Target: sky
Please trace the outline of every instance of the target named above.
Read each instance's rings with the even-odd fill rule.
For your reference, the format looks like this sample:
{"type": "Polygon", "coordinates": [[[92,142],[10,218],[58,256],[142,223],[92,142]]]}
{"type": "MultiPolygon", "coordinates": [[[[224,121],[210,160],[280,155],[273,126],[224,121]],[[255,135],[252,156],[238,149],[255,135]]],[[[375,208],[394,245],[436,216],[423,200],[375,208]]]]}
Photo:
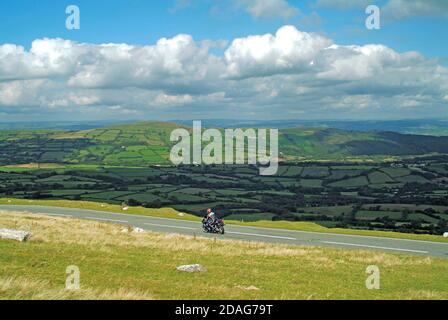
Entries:
{"type": "Polygon", "coordinates": [[[0,114],[2,121],[87,120],[253,119],[311,119],[366,120],[448,118],[448,1],[444,0],[205,0],[171,0],[157,1],[135,0],[77,0],[65,1],[43,0],[0,1],[0,114]],[[66,28],[66,8],[72,4],[79,8],[80,28],[72,31],[66,28]],[[379,7],[380,29],[368,30],[365,22],[369,15],[365,10],[370,4],[379,7]]]}

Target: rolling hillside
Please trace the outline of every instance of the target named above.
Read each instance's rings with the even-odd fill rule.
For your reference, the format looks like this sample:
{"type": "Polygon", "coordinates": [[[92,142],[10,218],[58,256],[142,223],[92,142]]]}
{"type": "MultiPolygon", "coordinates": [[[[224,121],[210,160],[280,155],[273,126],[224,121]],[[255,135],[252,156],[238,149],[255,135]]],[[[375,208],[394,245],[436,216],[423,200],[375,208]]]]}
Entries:
{"type": "MultiPolygon", "coordinates": [[[[156,122],[143,122],[135,124],[120,125],[88,130],[76,131],[34,130],[0,131],[0,165],[36,163],[67,163],[98,164],[132,166],[145,166],[149,164],[168,164],[171,145],[169,139],[171,131],[180,127],[189,128],[174,123],[156,122]]],[[[390,132],[361,132],[336,129],[316,128],[301,128],[281,129],[279,138],[281,158],[285,160],[323,160],[380,159],[388,157],[396,157],[422,155],[434,153],[448,153],[448,137],[439,137],[415,135],[408,135],[390,132]]]]}

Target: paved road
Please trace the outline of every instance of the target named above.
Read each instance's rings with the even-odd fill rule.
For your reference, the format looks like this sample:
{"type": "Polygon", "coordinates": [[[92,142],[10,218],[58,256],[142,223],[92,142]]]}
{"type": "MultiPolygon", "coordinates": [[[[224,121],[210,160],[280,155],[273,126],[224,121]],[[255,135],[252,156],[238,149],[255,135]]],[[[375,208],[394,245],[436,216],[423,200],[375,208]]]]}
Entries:
{"type": "Polygon", "coordinates": [[[226,225],[226,235],[205,235],[201,230],[201,224],[197,222],[144,216],[77,209],[53,207],[17,205],[0,205],[0,210],[23,211],[53,216],[74,217],[134,226],[153,231],[191,235],[199,235],[207,237],[216,237],[220,238],[273,243],[281,243],[299,245],[328,246],[349,249],[364,249],[427,256],[441,257],[448,258],[448,243],[440,243],[434,242],[363,236],[332,234],[262,228],[231,225],[226,225]]]}

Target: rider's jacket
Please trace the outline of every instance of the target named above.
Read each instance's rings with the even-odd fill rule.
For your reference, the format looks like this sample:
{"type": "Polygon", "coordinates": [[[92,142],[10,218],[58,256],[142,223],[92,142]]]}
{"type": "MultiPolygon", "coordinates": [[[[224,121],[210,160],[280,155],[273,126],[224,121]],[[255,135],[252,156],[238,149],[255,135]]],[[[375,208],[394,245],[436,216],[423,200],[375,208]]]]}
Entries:
{"type": "Polygon", "coordinates": [[[212,212],[208,214],[207,217],[209,220],[214,221],[216,220],[216,216],[214,212],[212,212]]]}

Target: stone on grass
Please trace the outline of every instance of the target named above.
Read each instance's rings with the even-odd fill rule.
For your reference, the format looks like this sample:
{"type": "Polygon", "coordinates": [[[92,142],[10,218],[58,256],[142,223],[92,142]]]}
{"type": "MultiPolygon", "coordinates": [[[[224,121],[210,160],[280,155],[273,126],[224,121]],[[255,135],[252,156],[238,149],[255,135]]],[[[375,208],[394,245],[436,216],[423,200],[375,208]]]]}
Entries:
{"type": "Polygon", "coordinates": [[[446,232],[442,235],[446,238],[448,238],[448,232],[446,232]]]}
{"type": "Polygon", "coordinates": [[[133,228],[133,233],[145,233],[145,230],[141,228],[140,228],[137,227],[133,228]]]}
{"type": "Polygon", "coordinates": [[[242,286],[237,286],[237,288],[242,289],[240,290],[255,291],[259,291],[260,289],[252,285],[250,286],[246,286],[248,287],[242,286]]]}
{"type": "Polygon", "coordinates": [[[207,272],[207,269],[201,265],[199,264],[193,264],[191,265],[185,265],[177,267],[178,272],[179,271],[192,273],[195,272],[207,272]]]}
{"type": "Polygon", "coordinates": [[[18,241],[23,242],[27,240],[31,234],[31,233],[25,231],[6,229],[0,229],[0,238],[5,239],[14,240],[18,241]]]}

